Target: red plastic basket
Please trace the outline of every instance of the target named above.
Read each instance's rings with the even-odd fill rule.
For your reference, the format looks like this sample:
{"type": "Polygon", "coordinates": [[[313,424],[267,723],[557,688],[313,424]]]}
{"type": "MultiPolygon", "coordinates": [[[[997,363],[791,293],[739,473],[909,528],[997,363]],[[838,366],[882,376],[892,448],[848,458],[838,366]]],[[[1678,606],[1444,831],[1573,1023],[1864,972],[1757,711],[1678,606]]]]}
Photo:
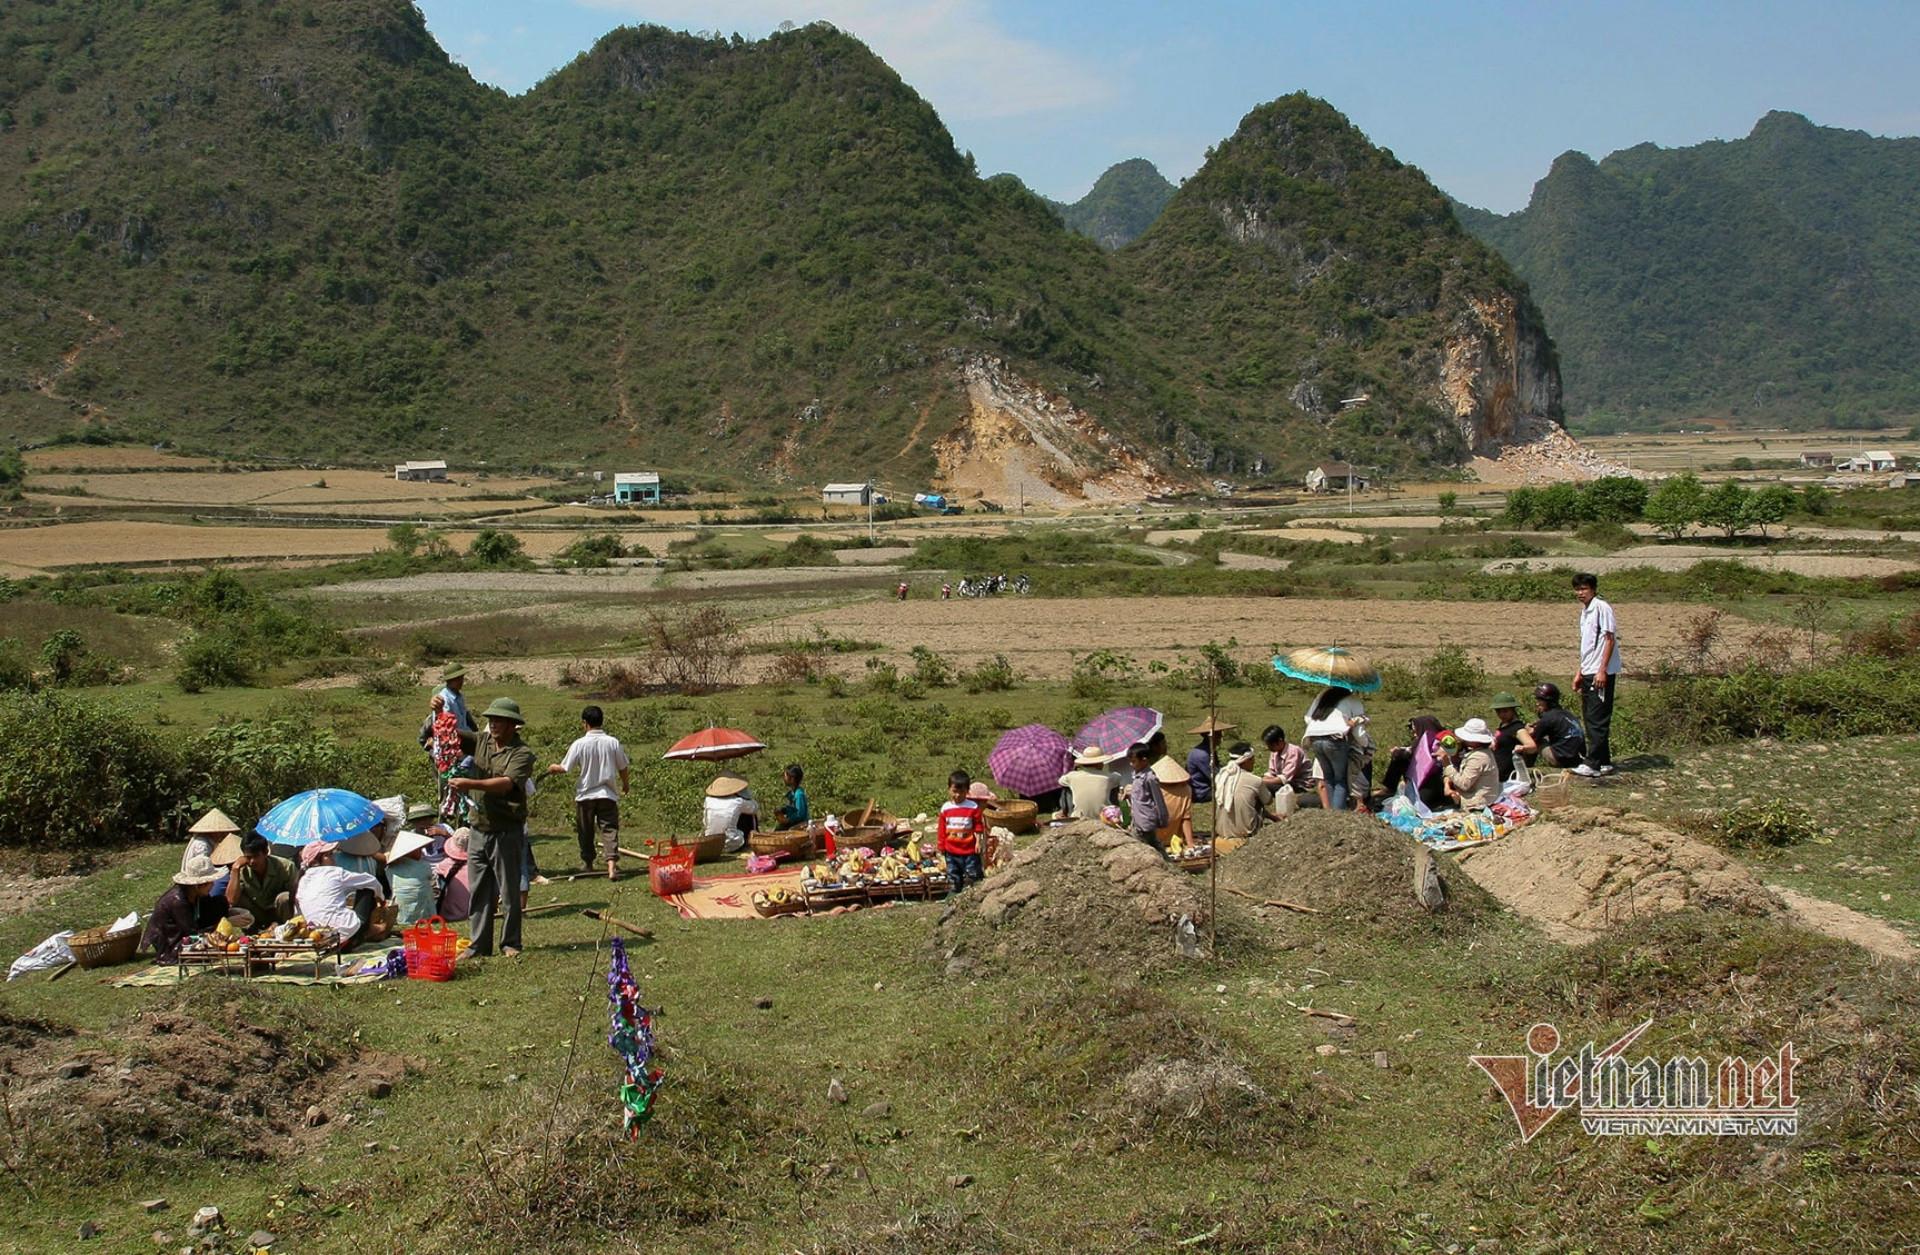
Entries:
{"type": "Polygon", "coordinates": [[[656,849],[649,859],[649,877],[652,890],[656,895],[665,898],[690,891],[693,886],[693,867],[696,855],[696,847],[679,845],[676,839],[666,850],[656,849]]]}
{"type": "Polygon", "coordinates": [[[409,979],[440,981],[451,980],[454,976],[459,934],[437,915],[403,930],[403,941],[409,979]]]}

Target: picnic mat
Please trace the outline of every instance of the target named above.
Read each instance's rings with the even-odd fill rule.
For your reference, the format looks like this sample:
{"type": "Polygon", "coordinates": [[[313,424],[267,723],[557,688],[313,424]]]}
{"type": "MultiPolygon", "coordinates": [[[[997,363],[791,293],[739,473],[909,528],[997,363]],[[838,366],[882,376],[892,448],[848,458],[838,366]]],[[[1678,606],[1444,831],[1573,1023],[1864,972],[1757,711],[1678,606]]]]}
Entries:
{"type": "MultiPolygon", "coordinates": [[[[384,942],[357,947],[343,956],[338,974],[319,975],[316,964],[285,963],[282,967],[295,969],[252,977],[252,983],[306,986],[329,985],[358,985],[376,983],[383,979],[385,954],[396,947],[384,942]],[[314,971],[300,971],[311,967],[314,971]]],[[[115,988],[144,988],[173,986],[203,975],[221,973],[223,969],[213,966],[189,967],[183,971],[174,965],[154,964],[111,981],[115,988]]],[[[241,979],[238,971],[228,974],[241,979]]]]}
{"type": "Polygon", "coordinates": [[[692,920],[727,919],[761,919],[752,906],[751,896],[755,891],[783,888],[799,894],[804,868],[796,867],[757,874],[745,873],[695,878],[690,891],[667,898],[682,918],[692,920]]]}

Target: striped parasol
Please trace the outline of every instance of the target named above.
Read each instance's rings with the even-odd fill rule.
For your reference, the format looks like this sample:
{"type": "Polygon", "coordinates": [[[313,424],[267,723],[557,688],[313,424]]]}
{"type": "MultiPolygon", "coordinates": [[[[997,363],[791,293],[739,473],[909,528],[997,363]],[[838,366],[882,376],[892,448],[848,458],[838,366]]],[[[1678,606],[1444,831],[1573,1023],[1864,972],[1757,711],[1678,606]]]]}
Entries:
{"type": "Polygon", "coordinates": [[[751,755],[767,748],[766,744],[750,734],[738,729],[723,727],[710,727],[702,731],[683,737],[665,752],[663,758],[669,760],[700,761],[719,761],[751,755]]]}
{"type": "Polygon", "coordinates": [[[1073,753],[1066,737],[1046,725],[1035,723],[1012,729],[1002,736],[988,755],[987,762],[996,784],[1021,795],[1040,795],[1058,789],[1060,776],[1071,768],[1073,753]]]}
{"type": "Polygon", "coordinates": [[[1273,667],[1281,674],[1307,682],[1340,687],[1356,692],[1374,692],[1381,687],[1382,681],[1378,671],[1363,659],[1340,647],[1304,647],[1289,651],[1273,659],[1273,667]]]}

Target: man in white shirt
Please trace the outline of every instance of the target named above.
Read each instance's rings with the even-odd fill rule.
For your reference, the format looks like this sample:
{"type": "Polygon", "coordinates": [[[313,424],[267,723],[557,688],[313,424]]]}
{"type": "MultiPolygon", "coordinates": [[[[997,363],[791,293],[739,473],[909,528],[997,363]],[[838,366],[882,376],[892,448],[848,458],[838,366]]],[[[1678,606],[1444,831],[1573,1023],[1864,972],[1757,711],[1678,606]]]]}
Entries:
{"type": "Polygon", "coordinates": [[[348,871],[335,865],[333,855],[338,843],[320,841],[304,846],[301,855],[302,872],[296,892],[297,905],[309,926],[331,929],[339,938],[338,950],[350,950],[367,936],[376,940],[385,935],[385,901],[381,896],[379,880],[365,873],[348,871]]]}
{"type": "Polygon", "coordinates": [[[1610,775],[1616,770],[1610,758],[1609,733],[1614,704],[1616,679],[1622,667],[1615,614],[1609,603],[1597,596],[1597,577],[1589,572],[1574,575],[1572,585],[1582,608],[1580,619],[1580,661],[1573,685],[1583,698],[1582,716],[1586,737],[1586,758],[1572,769],[1576,775],[1591,777],[1610,775]]]}
{"type": "Polygon", "coordinates": [[[597,834],[600,860],[604,863],[609,880],[618,880],[618,859],[619,797],[628,791],[630,760],[619,740],[603,730],[604,714],[598,705],[589,705],[580,712],[584,734],[572,743],[560,762],[548,767],[548,774],[578,773],[576,789],[576,831],[582,870],[593,870],[597,834]]]}

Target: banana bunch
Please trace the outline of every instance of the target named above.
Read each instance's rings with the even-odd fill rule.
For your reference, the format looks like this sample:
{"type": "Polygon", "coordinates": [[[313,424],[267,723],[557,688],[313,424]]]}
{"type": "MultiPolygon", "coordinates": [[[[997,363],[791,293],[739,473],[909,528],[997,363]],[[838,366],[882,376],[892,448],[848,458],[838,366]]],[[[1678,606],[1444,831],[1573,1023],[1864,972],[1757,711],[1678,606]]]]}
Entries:
{"type": "Polygon", "coordinates": [[[239,933],[228,918],[222,917],[216,926],[215,933],[223,942],[237,937],[239,933]]]}
{"type": "Polygon", "coordinates": [[[897,855],[889,854],[882,857],[875,868],[875,875],[881,882],[891,882],[905,879],[912,874],[908,864],[897,855]]]}
{"type": "Polygon", "coordinates": [[[756,906],[769,907],[786,907],[802,902],[801,896],[785,888],[776,888],[771,890],[758,891],[752,896],[756,906]]]}
{"type": "Polygon", "coordinates": [[[1186,848],[1179,834],[1175,833],[1169,839],[1167,850],[1168,859],[1179,860],[1186,852],[1186,848]]]}

